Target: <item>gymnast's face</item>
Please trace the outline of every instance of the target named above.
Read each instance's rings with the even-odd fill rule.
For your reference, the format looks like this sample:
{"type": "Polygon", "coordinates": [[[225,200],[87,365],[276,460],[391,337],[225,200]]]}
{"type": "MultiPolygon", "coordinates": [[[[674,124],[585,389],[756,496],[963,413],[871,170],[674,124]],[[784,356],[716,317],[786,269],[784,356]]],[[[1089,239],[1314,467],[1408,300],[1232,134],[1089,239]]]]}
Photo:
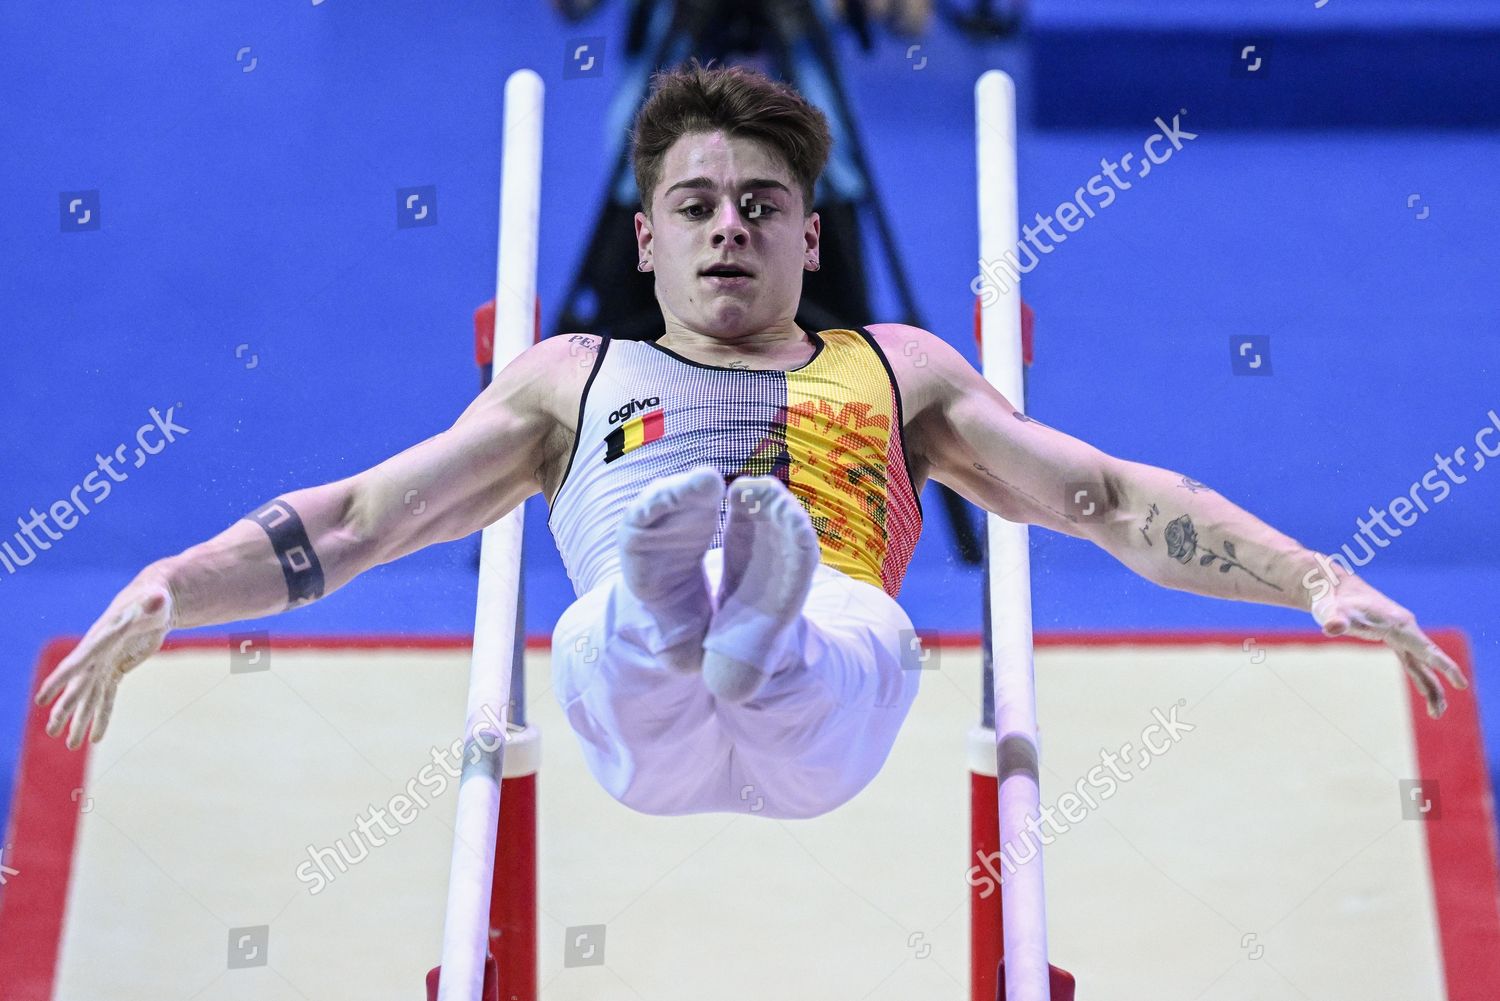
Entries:
{"type": "Polygon", "coordinates": [[[655,290],[670,334],[685,330],[726,340],[763,333],[791,333],[801,294],[804,265],[817,254],[819,227],[817,213],[805,217],[800,188],[778,155],[755,140],[716,132],[685,134],[670,148],[664,160],[662,176],[652,196],[650,217],[638,212],[635,217],[639,253],[655,273],[655,290]],[[727,260],[749,274],[743,277],[713,278],[702,272],[727,260]]]}

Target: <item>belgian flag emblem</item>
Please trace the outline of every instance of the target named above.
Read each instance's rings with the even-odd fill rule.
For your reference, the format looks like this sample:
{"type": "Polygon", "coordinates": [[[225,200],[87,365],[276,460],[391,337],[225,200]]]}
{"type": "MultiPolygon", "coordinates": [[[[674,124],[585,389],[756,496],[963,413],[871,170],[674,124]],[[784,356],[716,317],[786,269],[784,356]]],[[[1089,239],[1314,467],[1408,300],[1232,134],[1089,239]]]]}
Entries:
{"type": "Polygon", "coordinates": [[[661,438],[664,432],[664,408],[658,408],[642,414],[628,421],[610,433],[605,439],[606,448],[605,463],[611,462],[638,447],[661,438]]]}

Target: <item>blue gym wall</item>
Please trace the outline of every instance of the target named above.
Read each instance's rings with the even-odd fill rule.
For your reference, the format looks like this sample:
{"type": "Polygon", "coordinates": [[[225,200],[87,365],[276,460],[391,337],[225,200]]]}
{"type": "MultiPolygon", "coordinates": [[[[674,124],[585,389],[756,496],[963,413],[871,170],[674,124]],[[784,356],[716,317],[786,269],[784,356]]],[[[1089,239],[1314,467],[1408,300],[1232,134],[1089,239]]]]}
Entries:
{"type": "MultiPolygon", "coordinates": [[[[547,81],[540,277],[546,326],[583,247],[606,180],[604,113],[618,81],[622,5],[571,26],[541,2],[378,5],[240,2],[211,4],[5,5],[0,12],[0,170],[8,206],[0,216],[0,540],[18,519],[62,499],[158,408],[190,431],[144,464],[34,563],[0,580],[0,816],[5,815],[32,665],[49,636],[81,633],[139,567],[205,539],[279,492],[350,475],[448,426],[476,392],[471,313],[494,286],[502,81],[524,65],[547,81]],[[437,225],[397,228],[396,190],[435,185],[437,225]],[[564,79],[566,41],[605,37],[604,76],[564,79]],[[59,198],[96,190],[97,230],[63,232],[59,198]]],[[[1020,85],[1022,219],[1055,206],[1175,112],[1196,137],[1047,255],[1024,284],[1039,319],[1029,410],[1112,453],[1191,474],[1309,546],[1330,551],[1352,538],[1357,517],[1386,504],[1483,427],[1500,404],[1496,246],[1500,244],[1500,194],[1488,179],[1499,156],[1495,4],[1454,0],[1436,5],[1354,4],[1091,4],[1038,2],[1030,39],[976,46],[936,22],[913,59],[909,40],[883,35],[869,54],[841,35],[841,66],[903,259],[928,324],[974,359],[969,282],[976,272],[972,82],[992,65],[1011,70],[1020,85]],[[1269,336],[1270,376],[1235,375],[1230,340],[1269,336]],[[1240,37],[1275,38],[1266,78],[1232,77],[1240,37]],[[1448,45],[1402,47],[1408,30],[1448,45]],[[1320,36],[1339,59],[1319,66],[1320,36]]],[[[1461,626],[1474,644],[1491,758],[1500,748],[1500,641],[1489,625],[1500,574],[1495,545],[1500,463],[1469,475],[1363,572],[1428,626],[1461,626]]],[[[1034,530],[1035,619],[1038,629],[1219,627],[1245,630],[1311,627],[1305,614],[1161,590],[1086,543],[1034,530]]],[[[473,627],[472,540],[433,548],[372,572],[314,606],[255,624],[275,632],[464,632],[473,627]]],[[[927,528],[901,598],[921,629],[978,630],[979,571],[956,562],[936,492],[927,490],[927,528]]],[[[537,496],[527,503],[527,630],[546,634],[571,596],[537,496]]],[[[872,321],[898,318],[885,294],[872,321]]]]}

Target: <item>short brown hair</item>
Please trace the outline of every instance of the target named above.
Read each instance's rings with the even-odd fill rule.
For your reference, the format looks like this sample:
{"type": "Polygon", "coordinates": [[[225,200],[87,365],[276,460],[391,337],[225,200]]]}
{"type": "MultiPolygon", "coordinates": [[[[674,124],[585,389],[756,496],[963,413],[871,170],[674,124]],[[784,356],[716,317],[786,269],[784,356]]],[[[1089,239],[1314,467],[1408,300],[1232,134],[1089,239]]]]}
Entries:
{"type": "Polygon", "coordinates": [[[812,212],[814,186],[827,162],[833,142],[826,115],[786,83],[769,78],[755,69],[740,66],[709,68],[693,57],[689,66],[653,74],[651,94],[637,113],[630,135],[633,167],[643,211],[650,216],[652,195],[662,178],[663,161],[673,144],[685,134],[719,131],[760,141],[782,158],[802,192],[804,215],[812,212]]]}

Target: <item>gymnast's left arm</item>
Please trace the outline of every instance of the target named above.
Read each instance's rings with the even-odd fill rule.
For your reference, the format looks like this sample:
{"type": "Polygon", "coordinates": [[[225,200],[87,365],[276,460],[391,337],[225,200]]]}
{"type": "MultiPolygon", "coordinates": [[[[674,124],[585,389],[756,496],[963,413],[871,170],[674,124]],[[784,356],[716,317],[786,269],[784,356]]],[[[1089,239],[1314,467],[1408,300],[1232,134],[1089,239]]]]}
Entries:
{"type": "Polygon", "coordinates": [[[952,347],[931,334],[923,346],[939,386],[920,424],[933,478],[945,483],[977,505],[1011,521],[1040,525],[1094,542],[1139,575],[1165,587],[1230,599],[1286,606],[1309,612],[1327,635],[1347,635],[1389,644],[1425,700],[1430,716],[1439,717],[1447,706],[1440,677],[1459,690],[1468,686],[1459,667],[1418,626],[1412,613],[1352,573],[1340,572],[1323,555],[1310,550],[1195,479],[1175,471],[1118,458],[1021,413],[952,347]]]}

